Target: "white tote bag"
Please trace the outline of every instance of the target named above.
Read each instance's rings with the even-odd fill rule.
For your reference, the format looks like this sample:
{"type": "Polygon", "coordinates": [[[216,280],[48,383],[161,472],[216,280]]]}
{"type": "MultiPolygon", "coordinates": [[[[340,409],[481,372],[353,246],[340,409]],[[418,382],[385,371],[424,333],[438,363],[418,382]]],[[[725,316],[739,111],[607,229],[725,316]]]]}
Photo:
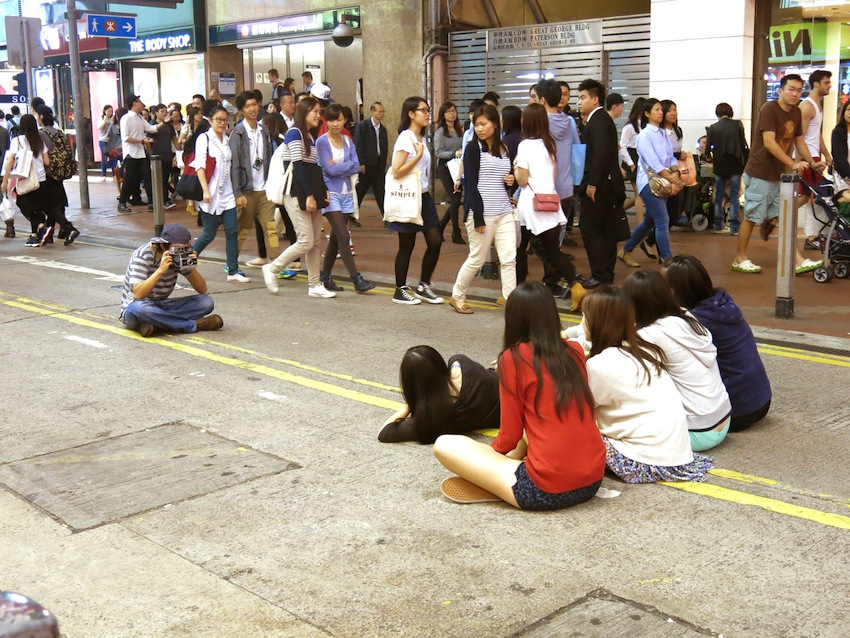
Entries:
{"type": "Polygon", "coordinates": [[[289,162],[289,166],[285,168],[286,161],[289,161],[289,150],[286,144],[281,143],[272,155],[269,166],[269,172],[265,187],[266,196],[268,200],[278,205],[283,205],[284,201],[284,196],[290,192],[292,177],[293,163],[289,162]]]}
{"type": "Polygon", "coordinates": [[[15,204],[9,196],[4,196],[0,205],[0,221],[6,222],[13,219],[17,212],[17,208],[15,204]]]}
{"type": "Polygon", "coordinates": [[[29,176],[34,154],[27,143],[26,145],[17,138],[15,138],[15,142],[16,148],[9,152],[14,152],[15,160],[10,172],[10,176],[14,177],[25,178],[29,176]]]}
{"type": "Polygon", "coordinates": [[[393,222],[409,223],[423,225],[421,196],[421,175],[419,169],[415,169],[405,176],[398,179],[394,177],[392,167],[386,173],[385,182],[384,221],[393,222]]]}

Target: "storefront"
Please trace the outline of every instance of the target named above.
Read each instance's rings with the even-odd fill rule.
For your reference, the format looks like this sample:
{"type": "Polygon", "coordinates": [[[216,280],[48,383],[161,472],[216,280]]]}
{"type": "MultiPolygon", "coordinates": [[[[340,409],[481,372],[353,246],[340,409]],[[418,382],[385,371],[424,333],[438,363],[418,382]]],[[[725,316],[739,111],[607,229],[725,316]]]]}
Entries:
{"type": "Polygon", "coordinates": [[[804,96],[809,93],[808,77],[815,70],[824,69],[832,72],[832,92],[824,99],[824,139],[829,140],[829,131],[834,127],[839,110],[850,98],[850,5],[836,0],[770,0],[762,4],[763,18],[767,25],[765,36],[756,47],[757,80],[754,92],[754,105],[759,109],[766,101],[775,99],[780,81],[786,75],[796,73],[804,78],[804,96]]]}
{"type": "Polygon", "coordinates": [[[288,77],[295,78],[297,90],[303,90],[302,73],[309,70],[314,81],[328,84],[336,101],[351,106],[356,113],[357,82],[363,75],[361,14],[359,6],[312,13],[217,25],[209,27],[209,39],[212,59],[220,62],[211,71],[210,85],[220,84],[220,74],[234,72],[237,76],[237,91],[245,89],[261,89],[267,101],[273,91],[266,72],[271,69],[278,69],[281,81],[288,77]],[[356,33],[353,42],[343,47],[333,41],[331,35],[334,28],[344,22],[356,33]],[[238,71],[234,68],[238,62],[238,71]]]}

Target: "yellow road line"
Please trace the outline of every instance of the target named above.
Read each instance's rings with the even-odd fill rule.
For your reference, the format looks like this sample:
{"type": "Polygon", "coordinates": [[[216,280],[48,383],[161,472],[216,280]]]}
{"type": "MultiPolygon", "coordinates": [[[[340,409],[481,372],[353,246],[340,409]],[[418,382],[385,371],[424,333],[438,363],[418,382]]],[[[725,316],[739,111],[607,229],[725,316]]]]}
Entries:
{"type": "Polygon", "coordinates": [[[702,483],[678,482],[664,482],[660,484],[677,489],[742,505],[758,507],[765,510],[818,523],[824,525],[842,529],[850,530],[850,517],[843,516],[809,508],[790,504],[778,500],[755,495],[710,484],[702,483]]]}
{"type": "Polygon", "coordinates": [[[850,367],[850,359],[831,356],[818,353],[816,356],[803,354],[804,351],[792,351],[776,349],[772,346],[760,346],[758,349],[759,353],[806,361],[814,363],[820,363],[842,367],[850,367]]]}
{"type": "Polygon", "coordinates": [[[719,477],[746,483],[763,485],[777,488],[785,491],[804,496],[833,503],[839,505],[850,507],[850,501],[843,500],[832,495],[814,492],[779,483],[775,480],[737,472],[720,468],[713,468],[709,473],[719,477]]]}
{"type": "Polygon", "coordinates": [[[218,355],[183,343],[162,338],[146,338],[133,331],[118,327],[104,324],[70,314],[46,310],[29,304],[3,299],[0,303],[34,313],[59,319],[78,325],[105,331],[119,336],[157,345],[214,362],[264,375],[273,378],[362,403],[395,411],[404,406],[400,402],[373,396],[356,390],[351,390],[325,382],[299,376],[264,365],[256,364],[218,355]]]}

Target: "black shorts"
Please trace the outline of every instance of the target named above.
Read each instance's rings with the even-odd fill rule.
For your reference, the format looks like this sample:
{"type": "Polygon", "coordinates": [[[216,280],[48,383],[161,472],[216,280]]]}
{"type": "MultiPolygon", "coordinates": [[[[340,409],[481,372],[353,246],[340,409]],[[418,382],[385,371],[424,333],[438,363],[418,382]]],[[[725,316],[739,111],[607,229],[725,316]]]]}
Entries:
{"type": "Polygon", "coordinates": [[[588,486],[560,493],[549,493],[542,490],[532,481],[526,470],[524,461],[518,467],[515,474],[517,480],[512,489],[515,498],[521,509],[538,511],[555,510],[566,508],[586,501],[593,497],[601,485],[602,479],[588,486]]]}

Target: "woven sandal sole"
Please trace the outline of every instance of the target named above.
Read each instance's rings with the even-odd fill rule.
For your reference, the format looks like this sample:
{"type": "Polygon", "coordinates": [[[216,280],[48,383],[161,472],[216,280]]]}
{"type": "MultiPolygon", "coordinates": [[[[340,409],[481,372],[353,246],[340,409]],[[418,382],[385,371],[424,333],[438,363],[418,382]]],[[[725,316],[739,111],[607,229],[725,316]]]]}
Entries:
{"type": "Polygon", "coordinates": [[[472,503],[495,502],[501,501],[502,499],[465,479],[456,476],[444,479],[441,484],[441,491],[445,497],[455,502],[466,504],[472,503]]]}

